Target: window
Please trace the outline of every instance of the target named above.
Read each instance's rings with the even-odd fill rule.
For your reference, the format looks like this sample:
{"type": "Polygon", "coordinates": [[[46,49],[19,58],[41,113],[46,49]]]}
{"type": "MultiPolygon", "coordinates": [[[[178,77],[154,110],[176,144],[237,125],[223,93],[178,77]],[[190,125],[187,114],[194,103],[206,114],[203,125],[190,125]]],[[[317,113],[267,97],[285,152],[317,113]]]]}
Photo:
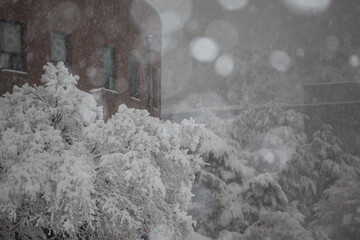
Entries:
{"type": "Polygon", "coordinates": [[[151,105],[151,85],[150,87],[152,74],[151,72],[152,68],[151,67],[151,51],[152,35],[148,35],[146,38],[146,43],[147,61],[147,93],[147,108],[150,113],[151,105]]]}
{"type": "Polygon", "coordinates": [[[69,51],[70,53],[69,36],[64,33],[55,32],[51,32],[51,59],[54,64],[55,64],[59,62],[64,62],[65,66],[69,67],[70,66],[69,62],[70,58],[69,51]]]}
{"type": "Polygon", "coordinates": [[[105,46],[104,49],[104,80],[105,78],[104,87],[107,89],[115,90],[116,89],[115,82],[115,48],[109,46],[105,46]]]}
{"type": "Polygon", "coordinates": [[[153,99],[152,99],[153,108],[157,108],[158,107],[157,90],[157,70],[154,66],[152,69],[152,95],[153,99]]]}
{"type": "Polygon", "coordinates": [[[130,96],[132,97],[139,98],[139,62],[136,56],[135,55],[131,55],[130,58],[130,96]]]}
{"type": "Polygon", "coordinates": [[[1,24],[1,67],[7,69],[12,69],[21,71],[25,71],[25,55],[23,35],[23,31],[24,27],[23,24],[4,21],[2,21],[1,24]]]}

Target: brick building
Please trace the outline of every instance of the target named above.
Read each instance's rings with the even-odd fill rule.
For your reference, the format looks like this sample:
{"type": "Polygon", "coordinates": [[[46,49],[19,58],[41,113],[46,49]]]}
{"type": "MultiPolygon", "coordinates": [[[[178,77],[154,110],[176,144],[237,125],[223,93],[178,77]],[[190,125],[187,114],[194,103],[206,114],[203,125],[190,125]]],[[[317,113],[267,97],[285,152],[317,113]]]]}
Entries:
{"type": "Polygon", "coordinates": [[[14,85],[22,85],[26,83],[39,85],[44,65],[48,62],[64,62],[73,75],[79,75],[80,79],[78,85],[81,90],[92,93],[97,101],[104,109],[104,119],[108,118],[117,111],[118,106],[123,103],[132,108],[147,109],[152,116],[161,117],[161,32],[162,26],[159,14],[146,0],[67,0],[63,1],[51,0],[0,0],[0,38],[1,53],[0,70],[0,94],[11,92],[14,85]]]}

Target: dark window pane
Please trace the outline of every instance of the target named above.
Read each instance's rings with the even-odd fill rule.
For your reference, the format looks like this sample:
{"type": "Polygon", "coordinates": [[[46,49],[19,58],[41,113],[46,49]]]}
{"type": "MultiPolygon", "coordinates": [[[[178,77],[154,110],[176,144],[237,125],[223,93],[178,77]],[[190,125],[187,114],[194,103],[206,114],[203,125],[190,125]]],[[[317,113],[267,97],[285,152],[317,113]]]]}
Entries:
{"type": "Polygon", "coordinates": [[[18,70],[22,71],[25,70],[25,57],[23,39],[23,26],[20,24],[3,21],[1,23],[1,54],[0,67],[2,68],[18,70]]]}
{"type": "Polygon", "coordinates": [[[158,107],[157,90],[157,69],[153,67],[152,72],[152,91],[153,103],[153,107],[156,108],[158,107]]]}
{"type": "Polygon", "coordinates": [[[10,66],[10,54],[3,53],[1,54],[1,58],[0,67],[3,68],[9,68],[10,66]]]}
{"type": "Polygon", "coordinates": [[[2,37],[3,35],[2,42],[2,50],[6,52],[20,54],[21,52],[21,28],[18,24],[6,23],[2,23],[2,37]]]}
{"type": "Polygon", "coordinates": [[[22,69],[22,65],[23,61],[22,57],[18,55],[13,55],[12,58],[12,68],[16,70],[20,70],[22,69]]]}
{"type": "Polygon", "coordinates": [[[115,50],[113,47],[105,46],[104,49],[104,76],[105,80],[104,87],[107,89],[115,90],[116,89],[115,84],[115,50]]]}
{"type": "Polygon", "coordinates": [[[54,63],[60,62],[64,62],[66,66],[68,63],[69,50],[68,45],[68,39],[65,34],[61,33],[57,33],[53,32],[51,35],[51,58],[54,63]]]}
{"type": "Polygon", "coordinates": [[[138,98],[139,96],[139,62],[135,55],[131,55],[130,58],[130,93],[131,97],[135,97],[138,98]]]}

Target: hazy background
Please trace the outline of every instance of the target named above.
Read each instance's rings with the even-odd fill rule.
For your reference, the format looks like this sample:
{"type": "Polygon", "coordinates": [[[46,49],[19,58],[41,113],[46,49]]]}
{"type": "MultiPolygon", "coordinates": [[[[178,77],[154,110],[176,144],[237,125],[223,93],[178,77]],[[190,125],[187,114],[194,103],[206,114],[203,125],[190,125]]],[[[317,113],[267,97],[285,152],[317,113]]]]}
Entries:
{"type": "Polygon", "coordinates": [[[258,103],[270,101],[291,104],[299,104],[303,103],[302,88],[303,83],[346,81],[356,81],[359,77],[360,31],[360,2],[352,0],[215,0],[150,0],[160,13],[163,21],[162,99],[163,112],[186,108],[227,105],[234,105],[243,100],[258,103]]]}

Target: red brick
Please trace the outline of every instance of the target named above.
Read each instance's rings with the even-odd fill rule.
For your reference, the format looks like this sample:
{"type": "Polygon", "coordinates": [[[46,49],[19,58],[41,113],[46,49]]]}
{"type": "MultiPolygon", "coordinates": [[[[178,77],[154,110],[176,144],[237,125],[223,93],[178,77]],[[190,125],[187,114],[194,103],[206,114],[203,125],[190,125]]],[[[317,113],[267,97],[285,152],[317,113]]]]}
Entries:
{"type": "Polygon", "coordinates": [[[0,71],[0,94],[11,92],[14,85],[22,85],[26,83],[39,85],[44,65],[51,60],[51,48],[50,35],[53,30],[70,34],[70,64],[71,72],[75,75],[79,75],[80,79],[78,85],[81,90],[87,91],[104,87],[103,49],[105,44],[116,48],[116,77],[117,93],[104,90],[98,91],[98,102],[104,105],[104,118],[106,119],[117,111],[119,104],[125,104],[130,108],[147,109],[148,93],[146,51],[145,40],[148,35],[153,35],[151,50],[152,66],[157,69],[158,77],[157,95],[158,105],[157,110],[151,107],[150,112],[152,116],[161,117],[161,32],[162,26],[159,14],[146,0],[71,0],[67,1],[45,0],[20,0],[16,1],[10,0],[2,0],[0,4],[0,19],[18,22],[25,24],[24,34],[26,58],[26,74],[7,72],[2,69],[0,71]],[[140,62],[139,74],[140,78],[139,101],[130,98],[129,79],[129,62],[130,54],[135,54],[140,62]]]}

